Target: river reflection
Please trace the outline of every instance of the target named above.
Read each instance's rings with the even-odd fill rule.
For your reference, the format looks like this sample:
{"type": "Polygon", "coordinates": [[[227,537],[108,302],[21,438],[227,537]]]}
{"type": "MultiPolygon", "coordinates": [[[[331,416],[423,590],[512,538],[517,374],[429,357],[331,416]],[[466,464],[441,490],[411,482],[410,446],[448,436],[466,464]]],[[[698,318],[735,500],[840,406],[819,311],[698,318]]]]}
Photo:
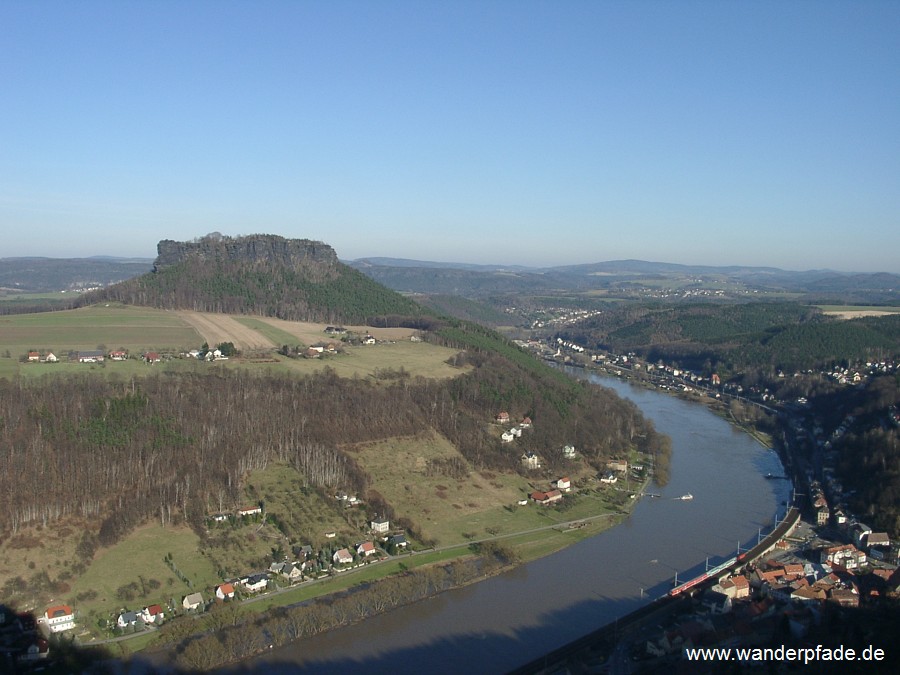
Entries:
{"type": "Polygon", "coordinates": [[[223,673],[340,673],[363,667],[371,672],[498,673],[530,661],[633,610],[668,591],[676,574],[683,581],[703,571],[707,558],[712,566],[734,555],[738,546],[747,548],[771,527],[777,514],[782,517],[790,489],[789,482],[764,480],[765,473],[782,473],[777,456],[703,407],[662,393],[637,388],[617,380],[574,371],[634,401],[659,430],[672,438],[673,452],[668,486],[652,489],[660,498],[644,498],[624,524],[559,552],[483,582],[366,620],[362,623],[276,649],[223,673]],[[690,502],[676,499],[687,492],[695,497],[690,502]]]}

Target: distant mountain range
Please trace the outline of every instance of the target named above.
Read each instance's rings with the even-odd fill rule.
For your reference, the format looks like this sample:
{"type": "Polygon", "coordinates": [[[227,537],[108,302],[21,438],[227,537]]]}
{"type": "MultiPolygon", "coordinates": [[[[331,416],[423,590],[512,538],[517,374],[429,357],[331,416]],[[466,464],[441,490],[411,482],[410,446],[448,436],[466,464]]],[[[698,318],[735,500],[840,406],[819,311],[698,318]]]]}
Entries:
{"type": "Polygon", "coordinates": [[[107,256],[97,256],[85,258],[64,258],[28,257],[0,258],[0,289],[14,291],[32,293],[42,293],[77,290],[104,286],[131,278],[149,271],[152,267],[153,259],[131,258],[122,258],[107,256]]]}
{"type": "MultiPolygon", "coordinates": [[[[349,266],[391,289],[407,293],[452,295],[474,298],[496,295],[584,293],[593,290],[616,292],[633,291],[643,285],[674,289],[725,288],[733,292],[793,293],[813,302],[853,302],[867,304],[900,304],[900,275],[885,273],[847,273],[825,270],[790,271],[768,267],[688,265],[637,260],[618,260],[566,266],[540,267],[426,261],[386,257],[369,257],[344,262],[349,266]]],[[[86,258],[57,259],[36,257],[0,258],[0,289],[23,292],[47,292],[105,286],[141,275],[151,270],[154,261],[150,259],[97,256],[86,258]]]]}
{"type": "Polygon", "coordinates": [[[415,293],[449,293],[471,297],[510,293],[582,292],[592,290],[621,290],[647,283],[657,288],[668,285],[673,288],[724,288],[729,285],[731,291],[798,293],[818,301],[854,302],[886,304],[900,301],[900,275],[885,273],[845,273],[827,270],[790,271],[769,267],[687,265],[637,260],[620,260],[576,265],[539,268],[535,267],[446,263],[388,258],[362,258],[347,263],[394,290],[415,293]]]}

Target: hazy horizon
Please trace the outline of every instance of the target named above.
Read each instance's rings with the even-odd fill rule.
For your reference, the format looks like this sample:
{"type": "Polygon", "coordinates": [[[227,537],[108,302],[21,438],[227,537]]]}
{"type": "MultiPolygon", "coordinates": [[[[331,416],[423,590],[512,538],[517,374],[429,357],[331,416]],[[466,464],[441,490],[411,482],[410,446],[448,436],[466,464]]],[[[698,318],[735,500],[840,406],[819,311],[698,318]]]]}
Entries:
{"type": "MultiPolygon", "coordinates": [[[[496,262],[479,262],[468,260],[428,260],[387,255],[363,255],[356,258],[347,258],[336,251],[340,261],[347,263],[375,259],[390,259],[428,264],[432,263],[440,265],[479,265],[489,267],[502,267],[513,268],[518,267],[528,270],[548,269],[557,267],[626,262],[633,261],[643,263],[663,265],[683,265],[687,267],[722,267],[775,268],[787,272],[832,272],[844,274],[866,274],[889,273],[884,270],[844,270],[829,268],[817,268],[799,269],[783,268],[770,265],[708,265],[704,263],[676,263],[665,260],[652,260],[632,258],[622,258],[565,263],[561,265],[534,265],[508,264],[496,262]]],[[[154,261],[157,256],[131,256],[111,254],[91,254],[82,256],[49,256],[45,255],[3,256],[0,260],[9,259],[103,259],[107,258],[119,260],[154,261]]],[[[181,241],[192,241],[193,237],[181,241]]]]}
{"type": "Polygon", "coordinates": [[[0,71],[5,95],[0,114],[0,257],[88,257],[96,255],[153,258],[160,239],[188,240],[215,230],[232,236],[260,232],[325,241],[345,260],[373,257],[544,267],[632,259],[696,265],[900,273],[900,85],[899,2],[584,2],[359,2],[254,2],[128,3],[85,1],[0,4],[0,71]]]}

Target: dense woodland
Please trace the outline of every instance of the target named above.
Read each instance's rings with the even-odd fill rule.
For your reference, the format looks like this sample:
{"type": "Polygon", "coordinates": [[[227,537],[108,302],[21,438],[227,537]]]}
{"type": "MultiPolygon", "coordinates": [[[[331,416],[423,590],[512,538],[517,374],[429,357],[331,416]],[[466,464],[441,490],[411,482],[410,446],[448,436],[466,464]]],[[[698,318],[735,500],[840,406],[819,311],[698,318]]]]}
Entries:
{"type": "Polygon", "coordinates": [[[831,318],[812,307],[791,303],[757,303],[738,304],[699,304],[687,306],[631,305],[593,317],[560,332],[559,336],[590,348],[604,349],[617,353],[634,352],[652,361],[659,359],[698,371],[717,372],[721,375],[757,368],[790,371],[812,368],[836,362],[884,358],[900,351],[900,315],[862,318],[848,321],[831,318]]]}
{"type": "Polygon", "coordinates": [[[304,378],[234,372],[212,375],[165,375],[126,381],[89,377],[51,377],[35,382],[0,380],[0,502],[7,532],[29,523],[46,523],[72,513],[100,522],[100,544],[112,544],[139,522],[153,517],[164,523],[182,519],[198,525],[206,513],[236,505],[246,473],[274,462],[289,462],[301,471],[312,486],[350,489],[366,495],[368,478],[341,448],[345,444],[413,434],[431,426],[452,441],[476,469],[518,470],[522,449],[535,449],[550,466],[563,466],[562,445],[572,443],[600,468],[605,458],[620,455],[633,447],[659,453],[663,466],[666,446],[635,406],[600,388],[577,383],[551,370],[489,331],[459,324],[453,330],[456,343],[471,343],[455,359],[476,368],[454,379],[437,381],[403,376],[380,381],[338,378],[330,370],[304,378]],[[531,415],[536,427],[512,450],[501,444],[491,420],[501,408],[516,416],[531,415]],[[491,349],[492,342],[501,345],[509,356],[491,349]]]}
{"type": "Polygon", "coordinates": [[[874,377],[861,388],[845,388],[823,393],[810,400],[830,435],[838,424],[848,425],[847,432],[834,441],[833,448],[838,455],[837,468],[846,489],[852,493],[849,506],[869,525],[890,532],[895,536],[900,536],[900,430],[890,418],[890,412],[900,406],[900,375],[874,377]]]}

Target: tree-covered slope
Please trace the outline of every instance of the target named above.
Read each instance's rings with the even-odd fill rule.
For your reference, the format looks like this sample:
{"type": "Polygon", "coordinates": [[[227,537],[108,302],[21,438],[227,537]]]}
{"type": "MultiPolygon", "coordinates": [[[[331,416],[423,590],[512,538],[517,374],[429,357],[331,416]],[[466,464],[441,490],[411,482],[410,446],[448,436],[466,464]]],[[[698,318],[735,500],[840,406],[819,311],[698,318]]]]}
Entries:
{"type": "Polygon", "coordinates": [[[825,316],[815,308],[793,303],[745,303],[728,305],[706,304],[679,306],[630,306],[596,316],[565,329],[558,335],[586,347],[606,349],[618,353],[636,352],[652,360],[676,361],[689,368],[735,371],[757,368],[793,370],[812,368],[835,361],[862,360],[900,352],[900,317],[892,316],[845,320],[825,316]]]}

